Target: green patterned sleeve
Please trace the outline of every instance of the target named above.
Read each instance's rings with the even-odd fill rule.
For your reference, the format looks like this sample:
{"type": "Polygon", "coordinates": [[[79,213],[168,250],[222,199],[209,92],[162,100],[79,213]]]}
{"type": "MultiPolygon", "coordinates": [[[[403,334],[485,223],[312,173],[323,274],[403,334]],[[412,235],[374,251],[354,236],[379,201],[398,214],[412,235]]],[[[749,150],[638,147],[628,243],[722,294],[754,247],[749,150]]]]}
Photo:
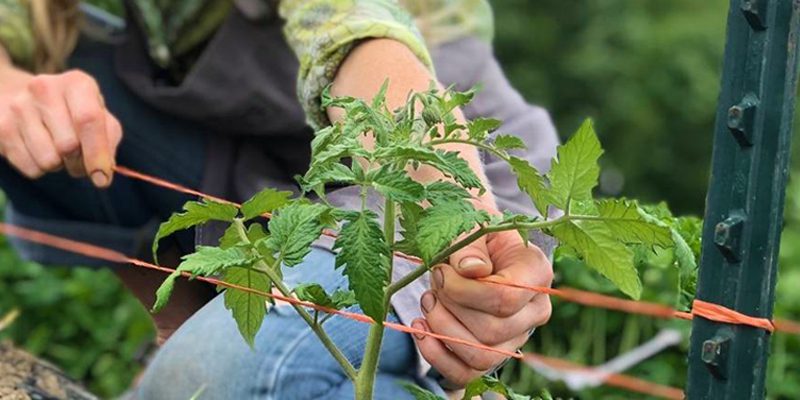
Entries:
{"type": "Polygon", "coordinates": [[[321,93],[332,81],[340,64],[352,48],[359,40],[367,38],[390,38],[405,43],[419,59],[433,72],[433,65],[428,51],[412,17],[394,0],[286,0],[280,2],[280,15],[286,21],[284,32],[288,42],[301,62],[298,78],[298,96],[306,112],[308,122],[315,129],[329,124],[326,112],[321,107],[321,93]]]}
{"type": "Polygon", "coordinates": [[[401,4],[414,16],[416,23],[423,35],[428,46],[432,48],[438,45],[467,37],[475,37],[488,42],[492,41],[494,33],[494,19],[493,12],[488,0],[401,0],[401,4]]]}
{"type": "Polygon", "coordinates": [[[28,69],[32,67],[34,55],[35,45],[27,2],[23,0],[0,0],[0,43],[11,57],[15,64],[28,69]]]}

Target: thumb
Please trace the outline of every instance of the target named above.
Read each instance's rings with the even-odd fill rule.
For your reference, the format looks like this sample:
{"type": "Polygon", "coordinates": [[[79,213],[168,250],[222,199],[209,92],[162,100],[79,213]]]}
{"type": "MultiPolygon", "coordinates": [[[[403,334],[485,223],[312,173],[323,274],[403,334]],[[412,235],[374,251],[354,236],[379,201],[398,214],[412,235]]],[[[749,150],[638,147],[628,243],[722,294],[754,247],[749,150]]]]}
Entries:
{"type": "Polygon", "coordinates": [[[457,251],[450,256],[450,264],[461,276],[469,278],[477,278],[489,276],[493,273],[493,267],[487,246],[486,237],[483,236],[465,247],[457,251]]]}

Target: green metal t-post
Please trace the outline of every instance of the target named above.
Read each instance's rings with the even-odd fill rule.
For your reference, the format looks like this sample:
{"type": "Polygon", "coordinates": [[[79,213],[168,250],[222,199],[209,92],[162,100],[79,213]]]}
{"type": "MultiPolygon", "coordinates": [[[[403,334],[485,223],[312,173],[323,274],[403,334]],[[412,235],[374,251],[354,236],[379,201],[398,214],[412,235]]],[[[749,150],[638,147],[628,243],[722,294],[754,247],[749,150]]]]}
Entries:
{"type": "MultiPolygon", "coordinates": [[[[711,176],[707,200],[697,295],[698,299],[723,305],[746,315],[772,318],[779,248],[797,79],[798,34],[800,30],[800,0],[731,0],[722,81],[716,120],[711,176]]],[[[687,399],[763,399],[765,395],[765,375],[769,351],[770,334],[763,329],[714,322],[698,317],[693,321],[688,373],[687,399]]]]}

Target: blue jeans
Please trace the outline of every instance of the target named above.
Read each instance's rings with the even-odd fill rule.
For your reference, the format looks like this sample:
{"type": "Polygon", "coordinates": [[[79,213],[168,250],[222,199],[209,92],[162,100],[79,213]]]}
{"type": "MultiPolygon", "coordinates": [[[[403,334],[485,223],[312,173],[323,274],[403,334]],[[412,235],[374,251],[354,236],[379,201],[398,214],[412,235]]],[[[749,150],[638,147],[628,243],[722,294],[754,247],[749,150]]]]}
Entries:
{"type": "MultiPolygon", "coordinates": [[[[255,346],[251,349],[239,334],[236,324],[223,303],[223,295],[219,295],[191,318],[165,343],[145,373],[135,393],[136,399],[186,400],[202,389],[201,399],[278,399],[282,400],[353,399],[353,385],[311,330],[289,305],[280,305],[271,309],[255,339],[255,346]]],[[[440,388],[427,379],[415,379],[416,353],[413,342],[408,334],[387,330],[385,334],[375,388],[375,399],[398,400],[414,398],[397,383],[404,380],[414,382],[443,394],[440,388]]],[[[291,286],[303,282],[311,281],[322,284],[329,292],[347,285],[346,278],[334,269],[334,254],[323,248],[314,248],[304,262],[295,267],[285,269],[285,281],[291,286]]],[[[331,337],[354,366],[360,366],[369,325],[336,315],[323,325],[331,337]]]]}

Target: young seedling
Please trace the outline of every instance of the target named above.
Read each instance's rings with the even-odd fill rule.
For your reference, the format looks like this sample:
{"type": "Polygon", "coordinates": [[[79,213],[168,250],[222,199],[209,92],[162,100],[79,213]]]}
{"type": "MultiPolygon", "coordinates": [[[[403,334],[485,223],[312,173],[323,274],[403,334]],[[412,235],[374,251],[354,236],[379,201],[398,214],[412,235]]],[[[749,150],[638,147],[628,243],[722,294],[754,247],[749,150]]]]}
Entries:
{"type": "MultiPolygon", "coordinates": [[[[329,337],[317,312],[311,313],[299,304],[294,307],[355,385],[355,399],[371,400],[387,314],[392,296],[438,263],[446,262],[449,256],[487,233],[514,230],[527,240],[529,231],[538,230],[553,236],[631,298],[638,299],[642,290],[632,251],[635,246],[673,248],[675,233],[667,224],[645,212],[636,202],[618,199],[594,199],[592,193],[600,173],[597,161],[603,152],[590,120],[586,121],[564,146],[560,146],[549,173],[543,175],[513,151],[525,149],[525,143],[515,136],[490,134],[501,125],[499,120],[481,118],[460,125],[451,112],[471,101],[475,91],[431,90],[411,95],[403,107],[390,111],[385,103],[386,84],[371,103],[348,97],[333,98],[324,93],[323,106],[344,109],[344,120],[318,131],[311,144],[312,159],[308,171],[298,179],[303,195],[294,199],[290,193],[266,188],[240,207],[206,200],[188,202],[182,211],[161,225],[152,250],[157,250],[159,240],[177,231],[214,220],[229,224],[217,247],[199,247],[195,253],[185,256],[174,274],[170,275],[158,290],[154,311],[161,309],[168,300],[175,280],[183,271],[195,276],[220,275],[227,282],[268,293],[274,291],[337,310],[356,305],[375,321],[370,328],[360,369],[355,369],[329,337]],[[470,201],[470,190],[484,192],[482,183],[458,152],[446,151],[440,146],[452,143],[474,146],[507,162],[519,185],[543,216],[553,207],[563,213],[554,219],[508,213],[495,217],[475,208],[470,201]],[[290,288],[282,280],[282,269],[300,264],[325,229],[337,229],[335,266],[348,278],[349,290],[329,293],[313,282],[290,288]],[[326,186],[333,184],[359,186],[362,200],[360,208],[353,210],[334,207],[326,201],[326,186]],[[423,259],[422,265],[401,279],[391,282],[394,251],[423,259]],[[415,182],[407,172],[425,165],[441,172],[447,179],[426,183],[415,182]],[[383,199],[383,216],[365,206],[368,192],[375,192],[383,199]],[[266,213],[273,214],[266,228],[253,220],[266,213]],[[365,135],[371,135],[375,145],[367,149],[362,143],[365,135]],[[396,226],[400,227],[400,240],[395,241],[396,226]]],[[[224,293],[225,306],[230,309],[244,340],[251,346],[268,310],[263,296],[231,288],[224,293]]],[[[515,394],[494,378],[484,377],[467,386],[467,397],[493,390],[513,399],[529,398],[515,394]]],[[[416,387],[410,391],[418,398],[437,398],[416,387]]]]}

